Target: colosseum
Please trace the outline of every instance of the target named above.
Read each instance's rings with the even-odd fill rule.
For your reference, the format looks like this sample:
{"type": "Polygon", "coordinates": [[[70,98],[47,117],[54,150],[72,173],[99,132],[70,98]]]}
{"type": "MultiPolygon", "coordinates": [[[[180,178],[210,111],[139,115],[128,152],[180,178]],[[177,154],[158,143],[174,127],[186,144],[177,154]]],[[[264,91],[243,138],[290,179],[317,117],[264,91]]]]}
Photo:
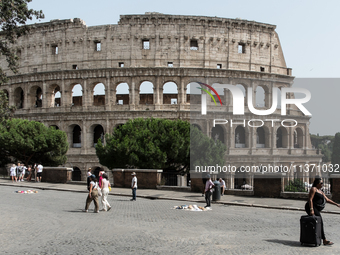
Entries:
{"type": "MultiPolygon", "coordinates": [[[[200,95],[190,94],[190,84],[192,89],[202,83],[214,85],[219,84],[229,84],[239,87],[244,93],[245,98],[250,96],[258,109],[270,109],[273,88],[291,87],[294,80],[291,69],[287,68],[275,25],[244,20],[213,17],[168,15],[157,13],[145,13],[145,15],[121,15],[118,24],[87,27],[82,19],[57,20],[31,25],[30,34],[20,38],[14,46],[20,59],[19,74],[15,75],[9,71],[5,59],[1,59],[0,65],[10,78],[9,82],[0,88],[7,93],[10,105],[16,106],[15,117],[39,121],[48,126],[54,126],[67,133],[69,145],[67,166],[74,168],[74,180],[85,180],[86,170],[90,167],[94,169],[101,167],[95,153],[95,143],[106,133],[112,133],[114,128],[130,119],[141,117],[148,117],[189,120],[210,137],[221,140],[227,146],[226,163],[239,167],[245,163],[252,165],[267,163],[281,165],[316,163],[321,162],[321,156],[312,148],[309,132],[309,116],[304,116],[296,107],[288,106],[286,119],[294,119],[298,124],[294,127],[284,127],[278,122],[267,122],[261,127],[252,127],[242,124],[243,119],[265,119],[265,116],[258,116],[249,111],[248,104],[245,100],[245,115],[241,117],[232,115],[233,107],[231,93],[225,89],[220,93],[223,106],[217,111],[213,111],[214,104],[213,100],[208,100],[208,111],[212,112],[209,119],[202,117],[199,102],[200,95]],[[233,119],[238,125],[217,125],[213,128],[213,119],[233,119]],[[248,88],[252,88],[253,95],[247,95],[248,88]]],[[[252,185],[254,177],[237,172],[227,179],[227,189],[238,189],[244,184],[252,185]]],[[[282,120],[279,107],[270,118],[282,120]]],[[[291,173],[288,179],[296,177],[301,173],[291,173]]],[[[310,176],[301,176],[307,183],[310,176]]],[[[288,97],[295,97],[291,92],[288,97]]]]}

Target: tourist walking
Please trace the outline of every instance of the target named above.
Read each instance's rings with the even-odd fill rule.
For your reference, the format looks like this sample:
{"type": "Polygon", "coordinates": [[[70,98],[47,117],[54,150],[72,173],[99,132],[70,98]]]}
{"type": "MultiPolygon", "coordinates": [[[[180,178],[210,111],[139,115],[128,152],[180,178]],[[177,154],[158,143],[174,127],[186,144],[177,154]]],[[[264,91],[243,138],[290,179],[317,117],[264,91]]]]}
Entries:
{"type": "Polygon", "coordinates": [[[136,197],[137,183],[137,179],[136,174],[134,171],[131,175],[133,176],[131,185],[132,191],[132,197],[131,201],[136,201],[136,197]]]}
{"type": "Polygon", "coordinates": [[[102,175],[101,185],[102,193],[101,199],[103,210],[104,211],[109,211],[111,208],[110,204],[108,203],[107,199],[109,192],[109,187],[111,187],[111,185],[108,179],[108,175],[105,173],[103,174],[102,175]]]}
{"type": "Polygon", "coordinates": [[[316,216],[320,216],[321,220],[321,237],[323,240],[323,244],[326,245],[333,245],[334,243],[326,239],[324,231],[324,226],[322,218],[320,213],[324,208],[326,203],[328,202],[339,207],[340,207],[340,205],[336,203],[330,199],[328,199],[321,189],[323,186],[323,182],[321,178],[320,177],[316,177],[311,188],[309,193],[309,197],[308,201],[305,206],[305,210],[309,216],[316,215],[316,216]]]}
{"type": "Polygon", "coordinates": [[[101,168],[98,174],[99,176],[99,187],[102,188],[101,184],[102,186],[102,182],[101,182],[103,178],[103,176],[102,175],[106,172],[101,168]]]}
{"type": "Polygon", "coordinates": [[[16,183],[17,181],[16,170],[17,168],[15,164],[14,163],[10,169],[10,175],[13,183],[14,182],[14,178],[16,183]]]}
{"type": "Polygon", "coordinates": [[[92,175],[88,178],[90,178],[90,182],[89,191],[86,201],[85,209],[84,212],[88,212],[88,209],[92,201],[94,201],[95,207],[95,208],[94,212],[97,213],[99,212],[98,194],[97,188],[98,190],[98,186],[99,188],[96,177],[93,175],[92,175]]]}

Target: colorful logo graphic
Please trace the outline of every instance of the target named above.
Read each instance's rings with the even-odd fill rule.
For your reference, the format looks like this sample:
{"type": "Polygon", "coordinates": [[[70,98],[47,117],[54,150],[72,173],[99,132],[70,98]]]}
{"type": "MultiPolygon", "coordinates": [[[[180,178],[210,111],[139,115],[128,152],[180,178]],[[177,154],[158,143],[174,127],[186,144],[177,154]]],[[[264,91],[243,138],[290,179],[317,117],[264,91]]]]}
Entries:
{"type": "MultiPolygon", "coordinates": [[[[207,87],[212,91],[215,93],[218,98],[221,105],[222,105],[222,103],[221,99],[219,95],[213,87],[207,84],[199,82],[197,82],[198,84],[203,85],[207,87]]],[[[199,87],[196,87],[199,89],[204,91],[208,94],[210,95],[213,100],[215,104],[216,105],[217,105],[216,101],[213,95],[207,90],[203,88],[199,87]]]]}

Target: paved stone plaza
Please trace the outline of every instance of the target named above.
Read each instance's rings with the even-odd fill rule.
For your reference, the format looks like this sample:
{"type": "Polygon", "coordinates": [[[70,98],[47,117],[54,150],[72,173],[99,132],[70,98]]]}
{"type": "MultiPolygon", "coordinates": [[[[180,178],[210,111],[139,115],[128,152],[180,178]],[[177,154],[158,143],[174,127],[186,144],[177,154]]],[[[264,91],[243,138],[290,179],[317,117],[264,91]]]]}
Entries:
{"type": "Polygon", "coordinates": [[[38,190],[38,194],[18,194],[14,191],[24,188],[0,186],[0,191],[3,195],[0,204],[2,210],[0,240],[1,254],[315,254],[320,253],[339,254],[340,250],[340,219],[339,215],[324,214],[326,236],[336,244],[331,247],[301,247],[299,242],[299,218],[302,213],[298,211],[280,210],[220,205],[215,204],[212,211],[196,212],[170,209],[175,205],[188,204],[188,202],[161,200],[139,199],[135,202],[129,201],[130,197],[116,196],[109,196],[109,201],[113,209],[109,212],[92,213],[93,203],[88,214],[81,211],[84,207],[86,197],[85,193],[44,190],[38,190]]]}

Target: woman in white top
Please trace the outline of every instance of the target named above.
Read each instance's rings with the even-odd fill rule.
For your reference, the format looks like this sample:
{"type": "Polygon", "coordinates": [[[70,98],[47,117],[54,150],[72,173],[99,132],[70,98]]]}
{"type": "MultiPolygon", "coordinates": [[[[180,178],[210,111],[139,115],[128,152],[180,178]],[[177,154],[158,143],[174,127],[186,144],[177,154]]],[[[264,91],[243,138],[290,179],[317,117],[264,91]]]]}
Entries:
{"type": "Polygon", "coordinates": [[[16,182],[17,182],[16,171],[16,166],[14,163],[10,169],[10,175],[12,179],[12,182],[14,182],[14,177],[16,182]]]}
{"type": "Polygon", "coordinates": [[[102,195],[102,200],[101,200],[103,208],[103,211],[109,211],[111,208],[110,204],[108,203],[107,199],[109,192],[109,187],[111,187],[110,183],[108,179],[108,175],[105,173],[101,176],[103,177],[101,181],[102,195]]]}

